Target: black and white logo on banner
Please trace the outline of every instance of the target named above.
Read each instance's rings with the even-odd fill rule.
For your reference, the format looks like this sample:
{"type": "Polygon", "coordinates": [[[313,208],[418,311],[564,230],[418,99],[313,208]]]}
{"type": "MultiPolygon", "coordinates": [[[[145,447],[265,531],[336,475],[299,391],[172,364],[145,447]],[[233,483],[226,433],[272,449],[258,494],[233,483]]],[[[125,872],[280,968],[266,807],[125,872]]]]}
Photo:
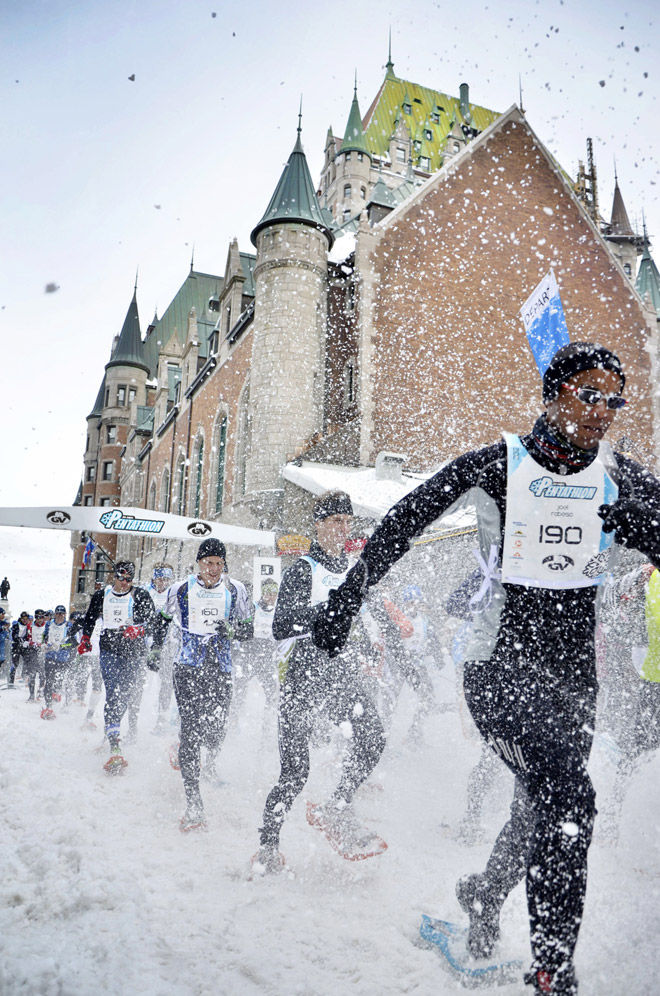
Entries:
{"type": "Polygon", "coordinates": [[[64,524],[71,521],[71,516],[67,513],[61,510],[54,510],[46,514],[46,519],[53,524],[64,524]]]}
{"type": "Polygon", "coordinates": [[[187,531],[192,535],[198,537],[206,536],[212,532],[212,527],[208,523],[201,521],[196,521],[188,524],[187,531]]]}

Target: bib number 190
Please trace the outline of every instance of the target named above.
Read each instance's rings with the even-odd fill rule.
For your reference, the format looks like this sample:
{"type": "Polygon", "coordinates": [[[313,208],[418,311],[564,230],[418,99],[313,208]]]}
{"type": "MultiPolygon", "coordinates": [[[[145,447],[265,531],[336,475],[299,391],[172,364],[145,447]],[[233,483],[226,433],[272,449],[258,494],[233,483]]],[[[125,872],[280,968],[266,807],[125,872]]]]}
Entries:
{"type": "Polygon", "coordinates": [[[579,545],[582,541],[582,527],[573,525],[564,527],[554,524],[549,525],[541,525],[539,533],[539,543],[550,544],[557,544],[564,543],[570,545],[579,545]]]}

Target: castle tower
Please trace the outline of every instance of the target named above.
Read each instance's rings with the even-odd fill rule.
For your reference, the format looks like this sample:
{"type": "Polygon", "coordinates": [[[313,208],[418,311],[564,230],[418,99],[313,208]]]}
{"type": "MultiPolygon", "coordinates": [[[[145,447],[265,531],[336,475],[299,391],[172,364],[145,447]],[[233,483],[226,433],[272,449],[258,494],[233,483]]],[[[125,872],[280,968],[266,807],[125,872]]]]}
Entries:
{"type": "Polygon", "coordinates": [[[335,159],[336,168],[335,191],[328,198],[334,209],[334,217],[339,224],[358,214],[366,207],[370,191],[370,174],[372,159],[364,134],[357,95],[356,83],[350,111],[341,148],[335,159]]]}
{"type": "Polygon", "coordinates": [[[281,487],[280,467],[300,444],[321,429],[324,370],[324,344],[327,308],[327,253],[333,242],[333,236],[318,202],[301,142],[300,118],[296,143],[265,213],[250,236],[258,252],[254,271],[255,305],[252,360],[243,450],[245,465],[244,489],[247,496],[281,487]]]}

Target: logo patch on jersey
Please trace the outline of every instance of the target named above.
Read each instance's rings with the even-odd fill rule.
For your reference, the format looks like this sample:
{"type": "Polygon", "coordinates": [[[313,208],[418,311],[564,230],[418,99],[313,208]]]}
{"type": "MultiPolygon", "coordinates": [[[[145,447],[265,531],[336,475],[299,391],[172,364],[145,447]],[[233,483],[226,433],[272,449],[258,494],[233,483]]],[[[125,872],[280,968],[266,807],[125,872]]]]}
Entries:
{"type": "Polygon", "coordinates": [[[553,481],[551,477],[546,476],[533,480],[529,486],[529,490],[537,497],[542,497],[564,499],[576,499],[589,500],[593,499],[596,494],[597,490],[596,486],[573,485],[553,481]]]}
{"type": "Polygon", "coordinates": [[[601,576],[607,570],[609,562],[610,549],[608,548],[589,560],[585,566],[582,573],[588,578],[593,579],[601,576]]]}
{"type": "Polygon", "coordinates": [[[574,560],[565,554],[556,554],[544,558],[542,562],[547,569],[554,572],[560,572],[565,570],[570,567],[574,566],[574,560]]]}
{"type": "Polygon", "coordinates": [[[133,516],[124,516],[120,509],[114,509],[99,516],[99,522],[107,528],[119,531],[141,532],[154,533],[160,533],[165,524],[163,520],[147,519],[137,518],[133,516]]]}

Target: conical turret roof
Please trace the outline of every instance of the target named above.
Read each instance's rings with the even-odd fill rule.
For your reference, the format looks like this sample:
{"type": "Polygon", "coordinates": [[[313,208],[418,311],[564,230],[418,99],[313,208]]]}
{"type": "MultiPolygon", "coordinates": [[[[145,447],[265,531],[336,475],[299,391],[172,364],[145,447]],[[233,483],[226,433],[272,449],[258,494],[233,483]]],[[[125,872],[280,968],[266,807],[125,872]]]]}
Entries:
{"type": "Polygon", "coordinates": [[[87,418],[88,419],[102,416],[103,411],[106,380],[105,376],[104,376],[98,391],[97,396],[92,409],[87,418]]]}
{"type": "Polygon", "coordinates": [[[364,134],[357,95],[357,87],[355,87],[354,94],[347,124],[341,148],[342,153],[349,151],[357,151],[369,156],[371,161],[372,156],[368,148],[364,134]]]}
{"type": "Polygon", "coordinates": [[[137,303],[135,291],[132,300],[129,306],[119,338],[110,360],[106,366],[106,370],[113,366],[134,366],[149,373],[149,367],[145,360],[141,336],[137,303]]]}
{"type": "Polygon", "coordinates": [[[615,186],[609,236],[614,238],[631,239],[636,239],[636,236],[632,229],[618,183],[615,178],[615,186]]]}
{"type": "Polygon", "coordinates": [[[645,230],[644,237],[644,251],[639,266],[635,286],[642,300],[646,300],[648,294],[659,319],[660,317],[660,274],[656,265],[650,254],[650,248],[648,238],[645,230]]]}
{"type": "Polygon", "coordinates": [[[313,226],[325,234],[331,247],[334,240],[333,234],[326,222],[317,199],[306,158],[301,142],[301,127],[299,121],[296,143],[278,183],[267,209],[260,221],[251,233],[251,241],[256,246],[256,237],[260,231],[278,222],[298,223],[313,226]]]}

